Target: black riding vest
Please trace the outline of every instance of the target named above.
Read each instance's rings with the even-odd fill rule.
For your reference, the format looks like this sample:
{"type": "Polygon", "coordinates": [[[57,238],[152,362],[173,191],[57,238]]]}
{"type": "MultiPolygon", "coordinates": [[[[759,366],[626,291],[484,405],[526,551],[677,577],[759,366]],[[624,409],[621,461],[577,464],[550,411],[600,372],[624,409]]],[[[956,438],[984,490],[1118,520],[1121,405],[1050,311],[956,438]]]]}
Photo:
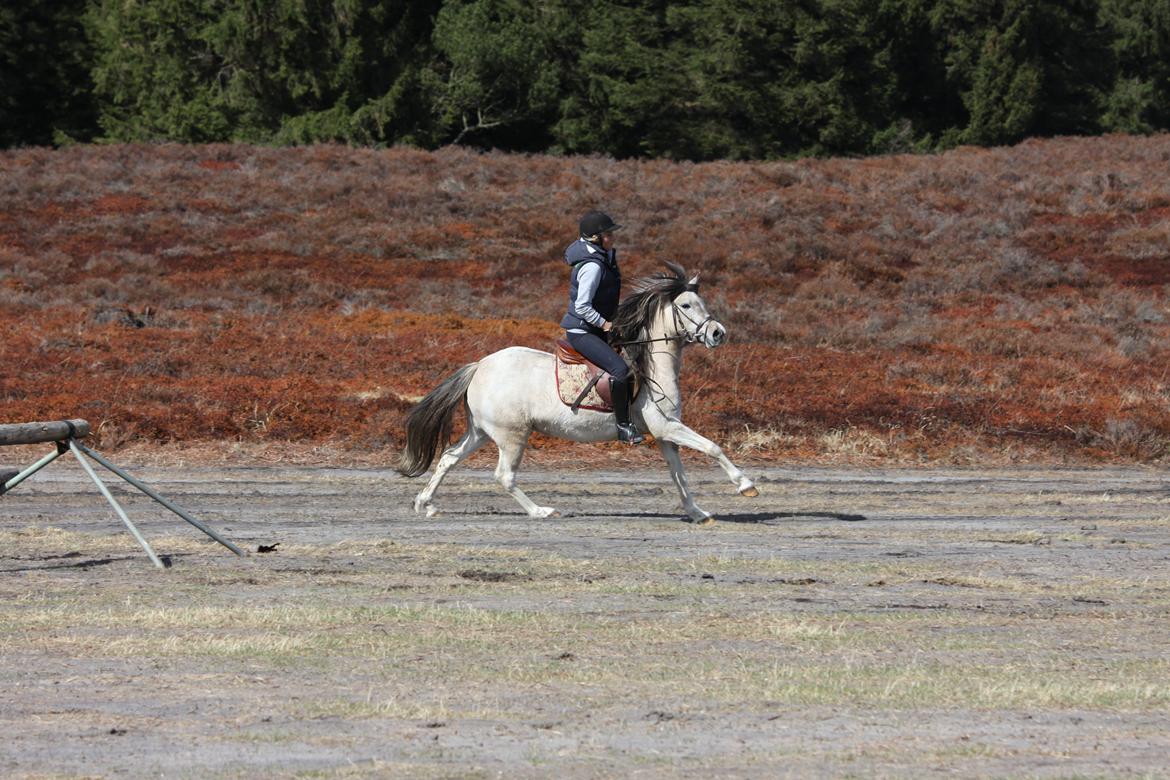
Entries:
{"type": "Polygon", "coordinates": [[[568,310],[560,324],[564,329],[582,329],[599,336],[605,332],[600,328],[584,320],[575,313],[575,304],[578,292],[578,271],[585,263],[594,263],[600,266],[602,270],[601,280],[591,302],[594,308],[608,321],[612,322],[617,313],[621,289],[621,274],[616,261],[616,250],[604,250],[583,240],[577,240],[567,247],[564,254],[565,262],[572,266],[569,293],[568,310]]]}

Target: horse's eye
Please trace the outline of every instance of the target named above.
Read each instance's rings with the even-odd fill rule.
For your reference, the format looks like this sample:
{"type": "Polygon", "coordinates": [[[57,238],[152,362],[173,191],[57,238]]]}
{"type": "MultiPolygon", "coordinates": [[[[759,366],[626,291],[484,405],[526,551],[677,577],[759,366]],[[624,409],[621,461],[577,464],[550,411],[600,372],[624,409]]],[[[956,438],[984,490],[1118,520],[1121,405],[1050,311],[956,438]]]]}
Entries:
{"type": "Polygon", "coordinates": [[[687,309],[691,308],[691,305],[689,303],[685,303],[681,305],[683,309],[687,309]]]}

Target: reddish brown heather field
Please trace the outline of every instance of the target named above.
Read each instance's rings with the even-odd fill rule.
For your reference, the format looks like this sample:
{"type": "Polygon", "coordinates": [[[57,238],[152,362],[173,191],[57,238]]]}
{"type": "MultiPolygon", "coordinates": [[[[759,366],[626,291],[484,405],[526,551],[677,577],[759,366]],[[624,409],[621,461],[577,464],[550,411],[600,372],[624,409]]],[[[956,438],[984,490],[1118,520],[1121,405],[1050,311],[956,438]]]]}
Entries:
{"type": "MultiPolygon", "coordinates": [[[[559,256],[583,210],[601,206],[627,226],[619,241],[627,280],[649,274],[671,259],[702,275],[704,296],[731,331],[731,344],[715,351],[689,349],[684,379],[687,421],[741,460],[873,463],[1158,462],[1170,457],[1170,307],[1170,136],[1035,141],[1012,148],[852,160],[698,164],[394,149],[378,151],[329,146],[283,149],[236,146],[97,146],[0,152],[1,422],[84,416],[96,427],[96,447],[193,458],[206,454],[388,464],[401,443],[403,418],[411,403],[458,366],[511,343],[544,348],[558,335],[568,273],[559,256]]],[[[656,458],[656,449],[569,445],[535,438],[536,462],[656,458]]]]}

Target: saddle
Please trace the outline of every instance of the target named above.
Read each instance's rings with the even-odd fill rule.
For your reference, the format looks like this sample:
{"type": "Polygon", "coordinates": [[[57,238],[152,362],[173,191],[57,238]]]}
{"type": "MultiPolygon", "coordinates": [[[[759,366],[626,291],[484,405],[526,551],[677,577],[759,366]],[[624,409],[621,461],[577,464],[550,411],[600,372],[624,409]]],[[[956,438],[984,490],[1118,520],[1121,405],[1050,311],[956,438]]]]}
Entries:
{"type": "MultiPolygon", "coordinates": [[[[569,406],[575,411],[580,408],[594,411],[607,412],[613,411],[609,374],[589,361],[572,347],[566,339],[557,339],[554,350],[556,379],[558,394],[562,402],[569,406]]],[[[630,397],[636,397],[639,383],[635,377],[630,397]]]]}

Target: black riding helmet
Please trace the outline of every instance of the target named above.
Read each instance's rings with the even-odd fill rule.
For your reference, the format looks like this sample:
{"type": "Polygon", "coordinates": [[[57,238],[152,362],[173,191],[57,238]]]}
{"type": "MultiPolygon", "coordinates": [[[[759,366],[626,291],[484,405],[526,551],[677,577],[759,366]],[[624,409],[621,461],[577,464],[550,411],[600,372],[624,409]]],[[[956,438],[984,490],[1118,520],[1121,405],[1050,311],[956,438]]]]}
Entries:
{"type": "Polygon", "coordinates": [[[623,226],[615,223],[608,215],[603,212],[594,210],[587,213],[582,217],[579,223],[579,232],[581,237],[590,237],[617,230],[623,226]]]}

